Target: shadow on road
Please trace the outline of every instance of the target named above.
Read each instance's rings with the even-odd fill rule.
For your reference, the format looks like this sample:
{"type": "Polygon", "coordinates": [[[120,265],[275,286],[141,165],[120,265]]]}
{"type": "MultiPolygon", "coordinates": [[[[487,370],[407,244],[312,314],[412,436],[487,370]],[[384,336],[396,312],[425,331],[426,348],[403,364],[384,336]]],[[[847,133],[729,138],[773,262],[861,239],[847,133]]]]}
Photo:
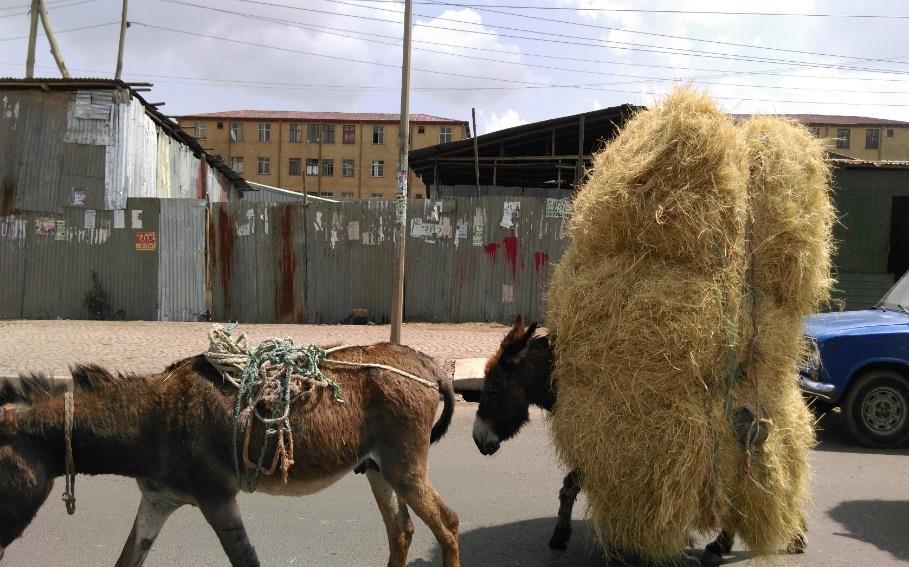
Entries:
{"type": "Polygon", "coordinates": [[[835,535],[854,539],[871,544],[902,562],[909,562],[909,540],[906,536],[906,527],[909,523],[909,501],[863,500],[844,501],[828,512],[829,516],[847,529],[848,533],[836,533],[835,535]]]}
{"type": "MultiPolygon", "coordinates": [[[[547,517],[464,531],[459,534],[462,565],[541,567],[636,567],[648,564],[639,560],[630,559],[627,563],[619,560],[611,560],[607,563],[603,558],[599,547],[587,522],[578,520],[572,522],[573,534],[566,551],[554,551],[547,546],[556,518],[547,517]]],[[[440,550],[436,546],[431,560],[417,559],[409,564],[415,567],[438,567],[442,565],[440,550]]],[[[692,559],[688,562],[679,563],[680,567],[687,567],[701,564],[696,560],[692,559]]],[[[699,557],[702,550],[688,550],[691,555],[699,557]]]]}

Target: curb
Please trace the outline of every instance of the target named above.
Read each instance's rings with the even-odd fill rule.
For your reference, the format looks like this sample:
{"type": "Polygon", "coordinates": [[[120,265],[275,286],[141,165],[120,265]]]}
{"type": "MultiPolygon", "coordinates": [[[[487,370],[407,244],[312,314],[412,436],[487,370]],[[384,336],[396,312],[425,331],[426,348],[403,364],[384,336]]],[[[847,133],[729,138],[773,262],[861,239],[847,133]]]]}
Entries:
{"type": "Polygon", "coordinates": [[[464,358],[464,359],[449,360],[450,370],[450,375],[452,376],[454,388],[456,392],[478,392],[482,390],[487,358],[464,358]]]}

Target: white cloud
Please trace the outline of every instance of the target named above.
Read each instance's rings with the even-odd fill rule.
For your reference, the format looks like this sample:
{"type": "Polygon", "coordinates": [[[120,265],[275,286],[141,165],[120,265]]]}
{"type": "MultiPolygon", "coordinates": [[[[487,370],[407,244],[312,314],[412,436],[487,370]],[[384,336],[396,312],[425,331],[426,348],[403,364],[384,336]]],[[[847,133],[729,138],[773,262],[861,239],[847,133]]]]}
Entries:
{"type": "Polygon", "coordinates": [[[517,111],[513,109],[509,109],[500,114],[492,113],[483,125],[483,133],[488,133],[513,127],[523,125],[529,121],[521,119],[517,111]]]}

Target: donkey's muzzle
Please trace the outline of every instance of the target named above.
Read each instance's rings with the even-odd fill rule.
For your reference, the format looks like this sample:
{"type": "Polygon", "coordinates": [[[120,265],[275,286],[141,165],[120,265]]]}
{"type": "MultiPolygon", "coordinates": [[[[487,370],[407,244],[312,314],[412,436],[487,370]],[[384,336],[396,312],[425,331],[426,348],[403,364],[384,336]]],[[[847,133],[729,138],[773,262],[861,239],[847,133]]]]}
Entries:
{"type": "Polygon", "coordinates": [[[499,449],[500,445],[500,441],[488,440],[481,440],[477,438],[474,438],[475,443],[481,453],[488,456],[493,454],[499,449]]]}

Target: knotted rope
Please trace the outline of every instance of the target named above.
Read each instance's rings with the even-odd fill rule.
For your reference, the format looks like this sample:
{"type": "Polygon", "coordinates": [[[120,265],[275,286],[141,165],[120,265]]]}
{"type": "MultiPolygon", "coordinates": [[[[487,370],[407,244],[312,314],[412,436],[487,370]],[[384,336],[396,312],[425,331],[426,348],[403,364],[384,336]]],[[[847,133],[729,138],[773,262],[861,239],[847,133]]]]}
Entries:
{"type": "Polygon", "coordinates": [[[390,371],[437,389],[437,384],[388,365],[342,361],[329,359],[325,355],[347,347],[324,348],[313,345],[304,347],[295,345],[291,339],[267,339],[253,349],[243,333],[235,339],[231,335],[237,324],[233,324],[226,327],[216,326],[209,334],[210,347],[204,356],[221,374],[224,379],[238,389],[232,427],[234,445],[233,456],[235,470],[242,489],[252,493],[261,474],[272,475],[280,465],[283,482],[287,482],[288,472],[293,464],[294,445],[289,416],[291,407],[294,402],[309,395],[312,384],[320,384],[331,388],[335,402],[345,403],[343,392],[339,384],[324,375],[319,366],[325,364],[361,368],[374,368],[390,371]],[[249,455],[249,449],[253,417],[265,426],[264,440],[257,459],[252,460],[249,455]],[[263,465],[271,438],[276,438],[275,456],[268,468],[263,465]],[[239,454],[241,428],[243,429],[242,460],[239,454]]]}
{"type": "Polygon", "coordinates": [[[75,484],[75,471],[72,447],[72,435],[74,416],[74,402],[72,392],[66,392],[64,396],[64,429],[65,451],[65,491],[62,498],[65,503],[68,514],[73,515],[76,509],[75,484]]]}

